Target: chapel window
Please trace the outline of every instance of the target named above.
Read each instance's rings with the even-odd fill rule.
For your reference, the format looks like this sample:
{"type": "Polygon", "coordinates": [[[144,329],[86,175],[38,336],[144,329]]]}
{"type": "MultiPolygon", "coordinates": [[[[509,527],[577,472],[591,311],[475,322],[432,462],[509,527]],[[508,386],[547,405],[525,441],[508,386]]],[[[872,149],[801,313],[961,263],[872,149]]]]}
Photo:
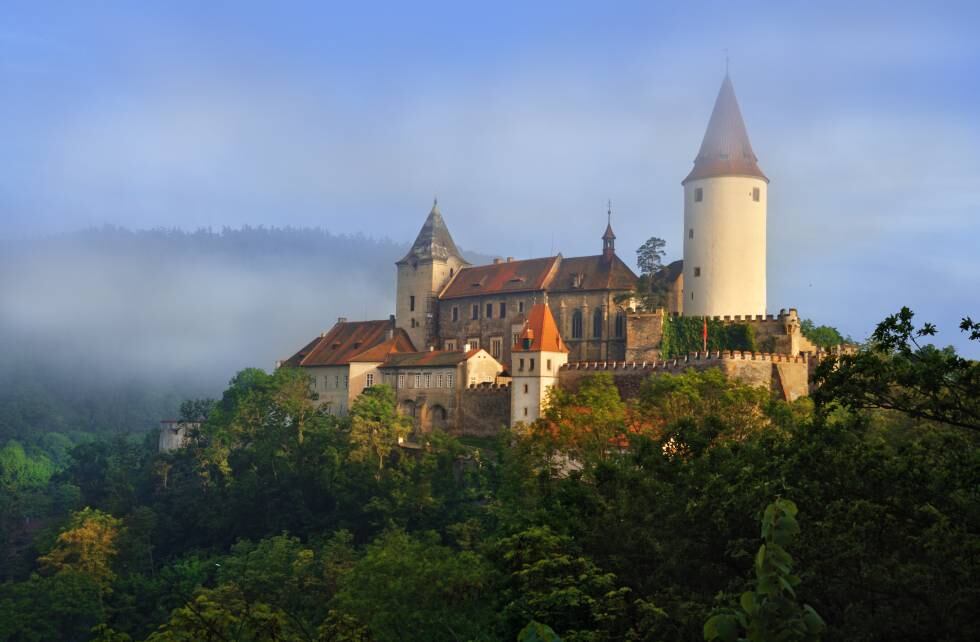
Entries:
{"type": "Polygon", "coordinates": [[[583,327],[582,310],[577,309],[573,312],[572,319],[572,338],[577,339],[582,338],[583,332],[583,327]]]}
{"type": "Polygon", "coordinates": [[[595,309],[593,316],[593,338],[601,338],[602,334],[604,318],[603,311],[601,307],[595,309]]]}

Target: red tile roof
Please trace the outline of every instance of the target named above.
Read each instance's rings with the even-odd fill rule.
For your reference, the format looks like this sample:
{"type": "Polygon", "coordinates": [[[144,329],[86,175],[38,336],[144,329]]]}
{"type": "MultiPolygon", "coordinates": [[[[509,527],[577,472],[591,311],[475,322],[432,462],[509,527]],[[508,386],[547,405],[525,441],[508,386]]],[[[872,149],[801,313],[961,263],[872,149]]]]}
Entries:
{"type": "Polygon", "coordinates": [[[548,290],[554,292],[582,290],[631,290],[635,288],[638,278],[626,264],[615,254],[608,258],[602,255],[562,259],[558,272],[549,285],[548,290]]]}
{"type": "Polygon", "coordinates": [[[330,331],[314,339],[281,364],[288,367],[300,367],[345,365],[356,358],[362,360],[361,356],[373,349],[390,343],[388,349],[396,348],[414,352],[414,347],[404,330],[395,329],[393,339],[388,339],[388,333],[391,328],[391,320],[377,320],[379,321],[338,322],[330,331]]]}
{"type": "Polygon", "coordinates": [[[475,349],[467,352],[457,351],[438,351],[395,353],[389,354],[382,367],[438,367],[455,366],[471,358],[479,353],[482,349],[475,349]]]}
{"type": "Polygon", "coordinates": [[[440,300],[485,295],[548,290],[557,292],[580,290],[633,290],[638,278],[616,254],[609,258],[602,255],[566,258],[560,256],[498,263],[461,269],[440,294],[440,300]]]}
{"type": "Polygon", "coordinates": [[[543,258],[515,261],[505,261],[483,266],[469,267],[459,270],[440,295],[440,299],[451,299],[495,293],[538,291],[543,290],[554,273],[560,257],[548,257],[543,258]]]}
{"type": "Polygon", "coordinates": [[[512,350],[519,352],[527,351],[570,352],[562,339],[556,323],[548,305],[544,304],[535,304],[530,311],[527,323],[522,331],[517,345],[513,346],[512,350]]]}

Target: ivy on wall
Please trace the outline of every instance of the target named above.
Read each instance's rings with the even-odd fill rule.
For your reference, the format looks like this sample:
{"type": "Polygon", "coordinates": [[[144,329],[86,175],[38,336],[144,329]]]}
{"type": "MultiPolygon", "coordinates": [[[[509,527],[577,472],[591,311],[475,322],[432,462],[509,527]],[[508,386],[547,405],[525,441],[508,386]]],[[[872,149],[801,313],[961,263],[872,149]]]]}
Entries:
{"type": "MultiPolygon", "coordinates": [[[[703,350],[703,331],[704,319],[700,317],[665,317],[661,351],[663,358],[675,358],[689,353],[703,350]]],[[[754,328],[748,324],[728,323],[708,318],[708,336],[707,347],[709,351],[757,351],[754,328]]]]}

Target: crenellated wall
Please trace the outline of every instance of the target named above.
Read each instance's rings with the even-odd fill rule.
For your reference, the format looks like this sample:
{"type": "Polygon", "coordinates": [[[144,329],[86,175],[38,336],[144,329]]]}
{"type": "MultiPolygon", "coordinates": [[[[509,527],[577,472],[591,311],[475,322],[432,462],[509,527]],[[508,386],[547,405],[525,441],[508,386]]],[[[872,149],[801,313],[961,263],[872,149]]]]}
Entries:
{"type": "Polygon", "coordinates": [[[716,352],[706,353],[692,353],[682,358],[668,360],[619,362],[579,362],[569,363],[561,369],[559,376],[562,387],[571,390],[576,389],[583,378],[602,372],[611,373],[623,399],[637,396],[643,381],[651,375],[676,374],[689,370],[705,370],[718,367],[730,378],[752,386],[764,387],[774,392],[784,399],[792,401],[809,393],[809,358],[805,355],[796,355],[750,352],[716,352]]]}
{"type": "MultiPolygon", "coordinates": [[[[818,348],[802,335],[799,315],[795,308],[780,310],[779,315],[741,315],[709,316],[708,319],[725,324],[743,324],[752,327],[759,352],[793,355],[815,352],[818,348]]],[[[663,328],[666,312],[661,309],[653,312],[638,312],[630,313],[627,318],[627,335],[626,358],[631,361],[654,360],[660,358],[660,347],[663,335],[663,328]]],[[[675,312],[671,317],[681,316],[675,312]]]]}
{"type": "Polygon", "coordinates": [[[452,433],[458,436],[469,436],[488,437],[495,436],[509,425],[511,410],[511,384],[481,384],[465,388],[461,394],[461,419],[459,424],[452,433]]]}

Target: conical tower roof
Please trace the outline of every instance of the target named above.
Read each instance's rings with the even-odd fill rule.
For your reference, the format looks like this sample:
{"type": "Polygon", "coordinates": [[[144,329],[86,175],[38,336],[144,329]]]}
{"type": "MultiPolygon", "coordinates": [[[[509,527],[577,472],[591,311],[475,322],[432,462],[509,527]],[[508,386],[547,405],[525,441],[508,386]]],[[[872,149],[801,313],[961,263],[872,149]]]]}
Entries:
{"type": "Polygon", "coordinates": [[[456,258],[464,264],[468,264],[462,257],[452,238],[439,209],[437,200],[436,200],[412,247],[406,255],[397,264],[407,263],[411,261],[440,260],[446,260],[451,256],[456,258]]]}
{"type": "Polygon", "coordinates": [[[551,352],[570,352],[562,339],[555,320],[547,304],[535,304],[531,309],[526,322],[519,337],[518,343],[511,349],[516,352],[529,351],[538,352],[542,351],[551,352]]]}
{"type": "Polygon", "coordinates": [[[697,179],[720,176],[755,176],[768,182],[767,177],[763,174],[757,163],[738,104],[730,77],[726,74],[718,94],[708,125],[706,132],[692,170],[683,182],[697,179]]]}

